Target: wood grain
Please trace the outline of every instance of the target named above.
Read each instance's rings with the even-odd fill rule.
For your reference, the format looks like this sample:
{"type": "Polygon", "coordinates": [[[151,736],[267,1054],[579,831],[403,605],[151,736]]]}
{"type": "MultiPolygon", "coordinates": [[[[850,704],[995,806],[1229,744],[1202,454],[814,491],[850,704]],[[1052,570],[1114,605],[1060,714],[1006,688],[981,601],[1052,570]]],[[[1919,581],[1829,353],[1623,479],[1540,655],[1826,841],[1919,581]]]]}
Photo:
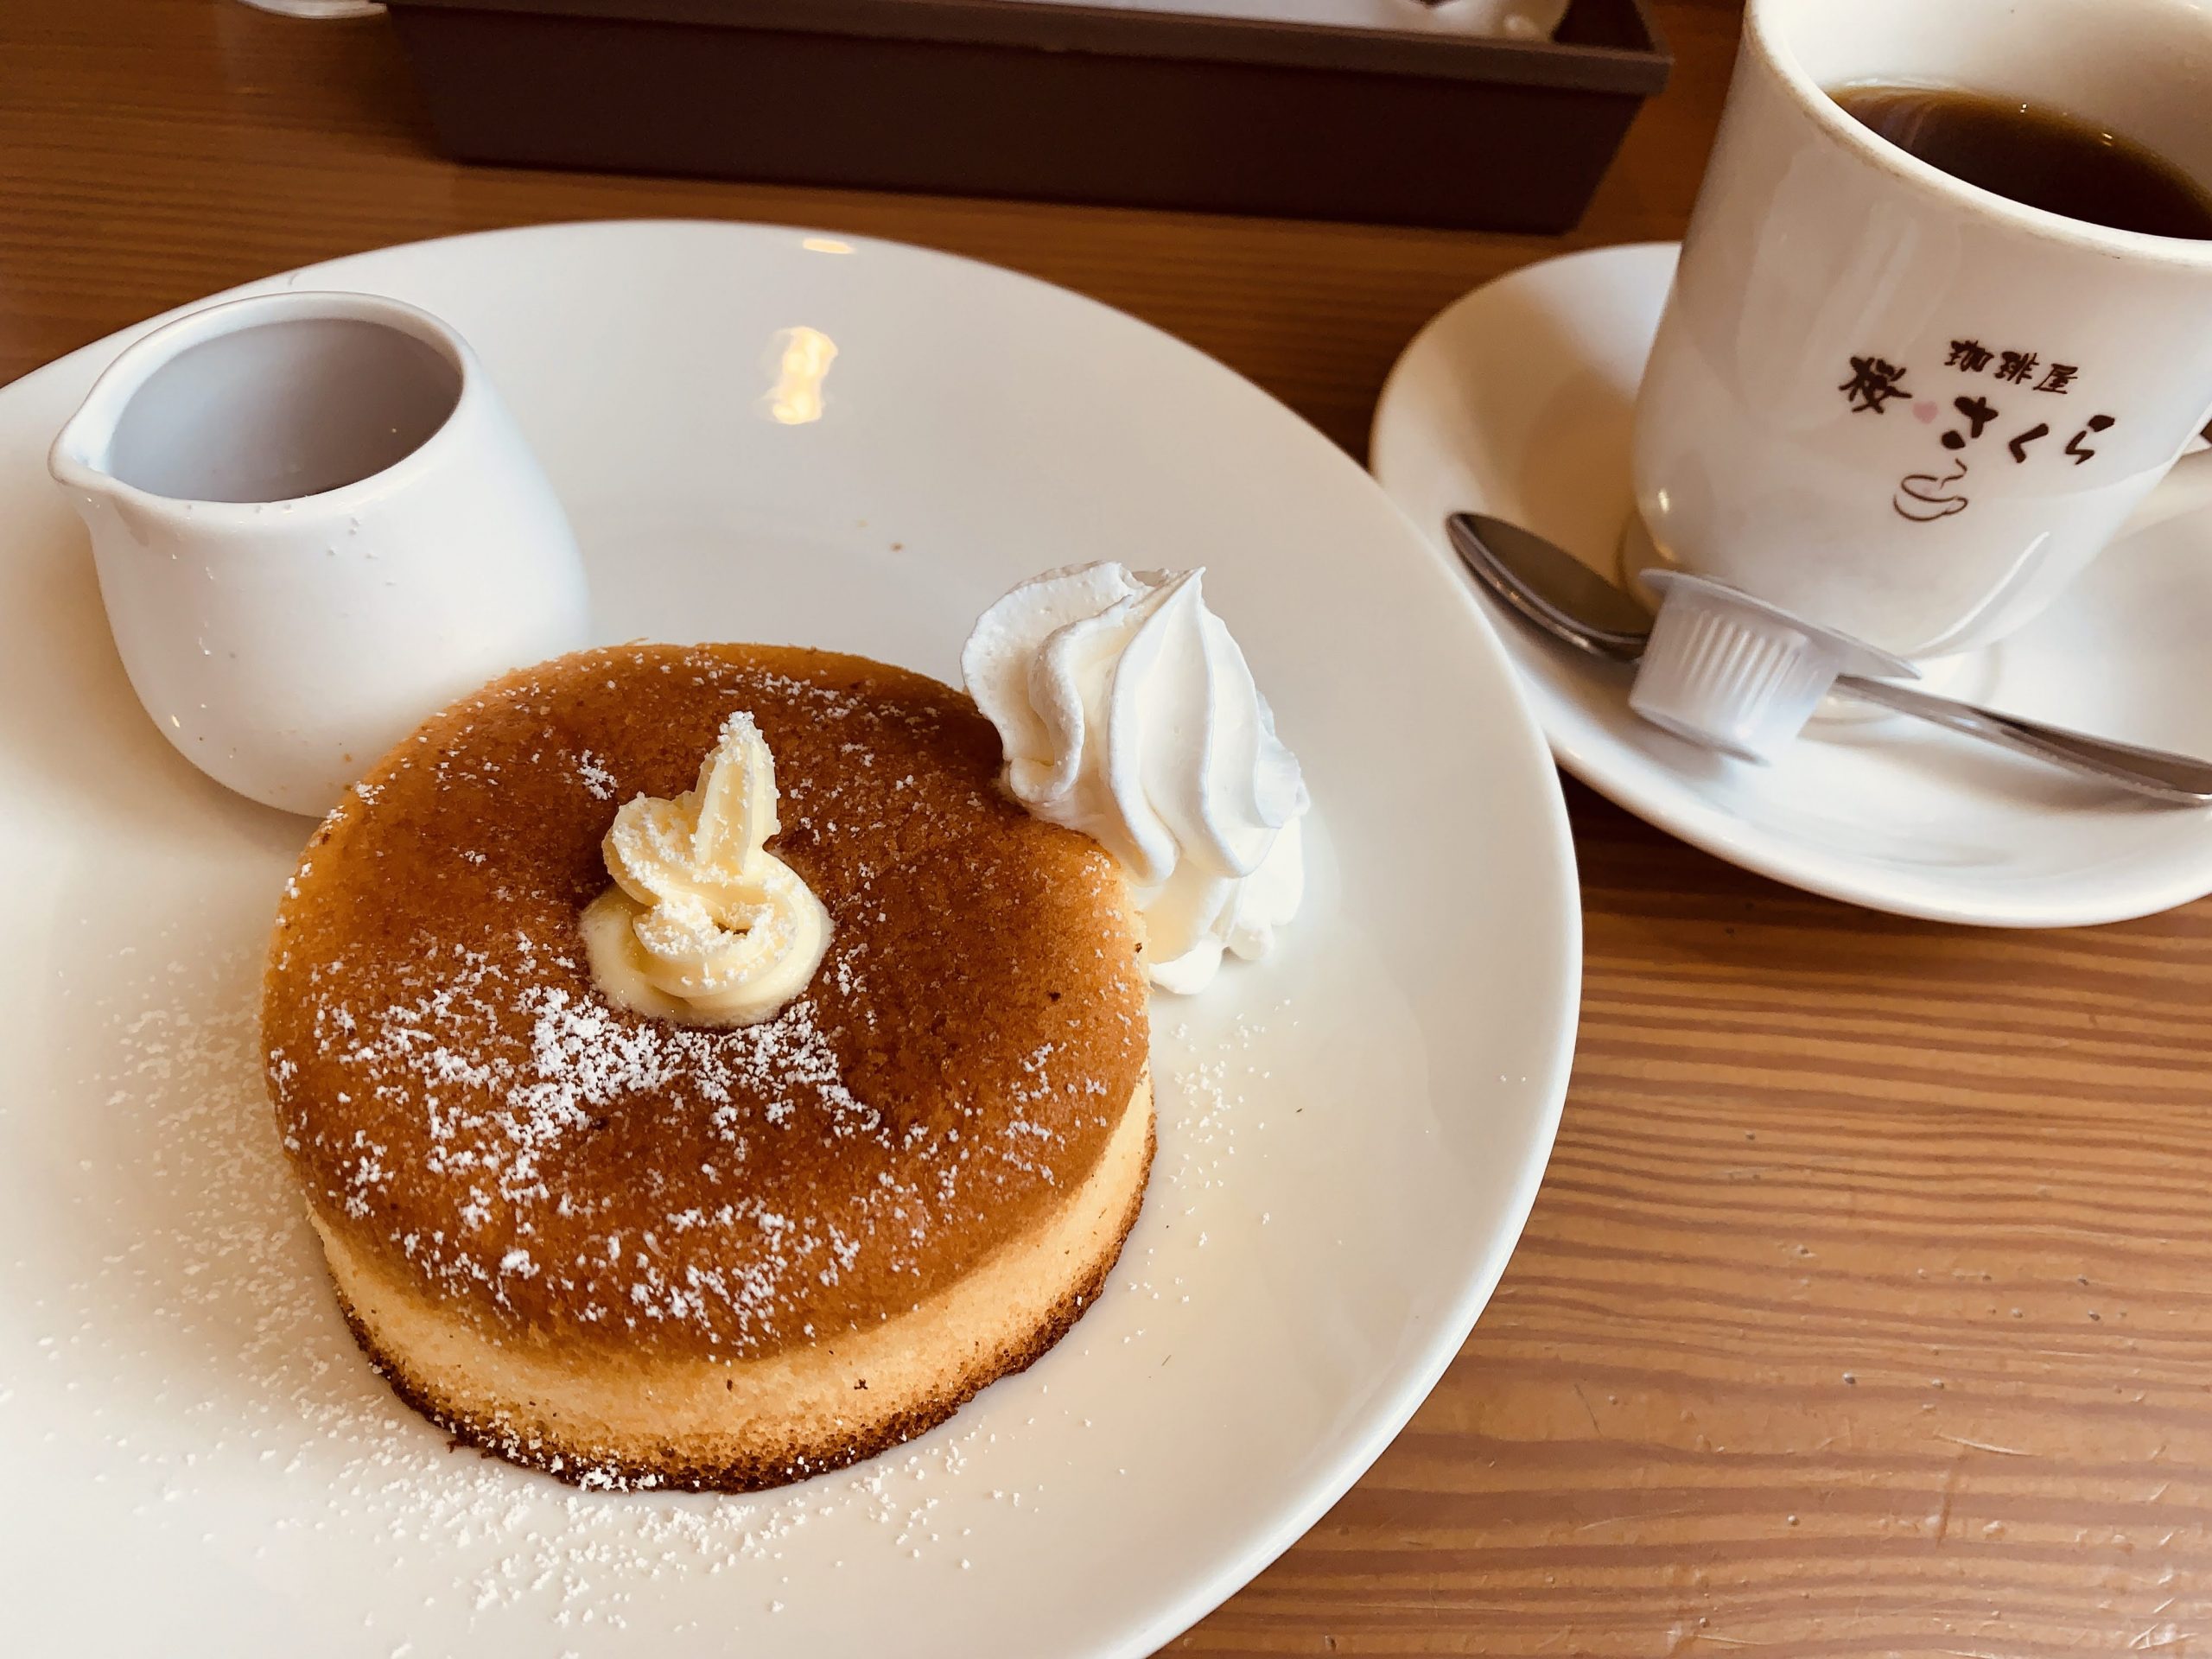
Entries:
{"type": "MultiPolygon", "coordinates": [[[[1400,1442],[1308,1537],[1174,1649],[1222,1656],[1307,1654],[2024,1656],[2212,1652],[2212,904],[2110,929],[2036,934],[1980,932],[1888,919],[1795,893],[1708,859],[1570,787],[1587,904],[1588,966],[1581,1052],[1555,1159],[1525,1241],[1478,1333],[1400,1442]]],[[[400,240],[512,223],[662,213],[781,220],[906,238],[1033,271],[1150,318],[1257,380],[1357,454],[1388,365],[1421,321],[1471,285],[1558,248],[1679,234],[1717,116],[1737,24],[1730,0],[1660,0],[1679,65],[1674,87],[1643,117],[1583,230],[1560,241],[456,167],[432,156],[385,25],[288,23],[228,0],[9,0],[0,20],[0,377],[11,376],[147,314],[275,269],[400,240]]]]}

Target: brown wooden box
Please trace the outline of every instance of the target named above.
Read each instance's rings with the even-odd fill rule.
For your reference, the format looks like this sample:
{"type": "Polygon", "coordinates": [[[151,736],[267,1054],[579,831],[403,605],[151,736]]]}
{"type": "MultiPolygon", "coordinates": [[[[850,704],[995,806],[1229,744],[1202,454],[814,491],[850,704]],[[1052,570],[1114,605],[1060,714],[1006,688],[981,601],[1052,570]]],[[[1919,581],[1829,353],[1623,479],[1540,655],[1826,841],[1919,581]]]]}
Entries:
{"type": "Polygon", "coordinates": [[[458,159],[1489,229],[1556,232],[1576,224],[1643,99],[1662,87],[1671,64],[1642,0],[1573,0],[1555,41],[1522,43],[998,0],[391,0],[442,146],[458,159]]]}

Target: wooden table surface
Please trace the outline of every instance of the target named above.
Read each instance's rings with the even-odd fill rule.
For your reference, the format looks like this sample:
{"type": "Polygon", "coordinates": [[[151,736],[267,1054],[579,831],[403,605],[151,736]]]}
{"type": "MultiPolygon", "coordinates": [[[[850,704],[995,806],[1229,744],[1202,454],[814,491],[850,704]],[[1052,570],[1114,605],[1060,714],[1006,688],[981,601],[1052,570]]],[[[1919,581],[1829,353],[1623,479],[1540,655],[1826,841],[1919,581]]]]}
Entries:
{"type": "MultiPolygon", "coordinates": [[[[1555,1155],[1524,1240],[1478,1332],[1402,1438],[1301,1544],[1173,1649],[1205,1654],[1876,1655],[2204,1654],[2212,1644],[2212,902],[2128,925],[2053,933],[1972,931],[1872,915],[1772,885],[1680,845],[1570,784],[1588,928],[1580,1052],[1555,1155]]],[[[223,0],[9,0],[0,10],[0,379],[156,311],[278,269],[385,244],[488,226],[599,216],[684,215],[801,222],[952,249],[1070,285],[1153,321],[1257,380],[1356,453],[1392,357],[1425,318],[1473,284],[1561,248],[1679,234],[1717,118],[1738,23],[1732,0],[1658,0],[1678,65],[1670,91],[1645,112],[1580,232],[1554,240],[454,167],[434,156],[385,23],[290,23],[223,0]]]]}

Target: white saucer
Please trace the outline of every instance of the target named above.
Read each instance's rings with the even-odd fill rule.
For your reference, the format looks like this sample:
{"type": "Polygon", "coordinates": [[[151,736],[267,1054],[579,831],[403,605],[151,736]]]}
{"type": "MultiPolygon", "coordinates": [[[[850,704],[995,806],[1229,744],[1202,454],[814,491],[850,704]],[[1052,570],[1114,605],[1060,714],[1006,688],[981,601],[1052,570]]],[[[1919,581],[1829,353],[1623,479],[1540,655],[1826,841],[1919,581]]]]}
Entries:
{"type": "Polygon", "coordinates": [[[1559,782],[1505,661],[1462,582],[1344,453],[1248,383],[1159,331],[1061,289],[913,248],[755,226],[653,223],[547,227],[385,250],[256,285],[368,289],[430,308],[471,340],[547,468],[580,533],[603,636],[797,641],[872,654],[951,678],[968,626],[1005,588],[1045,567],[1101,558],[1209,569],[1207,595],[1236,630],[1313,785],[1312,896],[1271,960],[1230,966],[1205,997],[1155,1000],[1160,1143],[1145,1210],[1105,1295],[1059,1347],[908,1448],[753,1499],[584,1493],[448,1445],[377,1381],[347,1337],[275,1139],[253,1031],[259,963],[276,898],[313,826],[231,797],[178,759],[134,702],[105,632],[83,531],[44,471],[51,435],[127,334],[92,346],[0,391],[0,1653],[505,1659],[643,1655],[1141,1656],[1168,1642],[1289,1545],[1379,1454],[1452,1358],[1503,1268],[1537,1188],[1566,1088],[1580,982],[1579,903],[1559,782]],[[797,328],[835,340],[827,376],[790,393],[797,328]]]}
{"type": "MultiPolygon", "coordinates": [[[[1871,908],[1942,920],[2015,927],[2095,924],[2155,912],[2212,892],[2212,811],[2150,805],[1902,718],[1820,722],[1770,770],[1723,758],[1644,723],[1626,707],[1627,673],[1540,639],[1484,598],[1560,766],[1621,805],[1693,844],[1771,878],[1871,908]]],[[[1611,576],[1630,503],[1628,457],[1633,397],[1675,268],[1675,247],[1648,244],[1587,251],[1533,264],[1468,295],[1430,323],[1402,356],[1382,394],[1372,430],[1371,467],[1386,490],[1440,548],[1447,512],[1476,509],[1535,530],[1611,576]]],[[[2040,620],[1942,679],[1946,693],[2121,740],[2212,756],[2212,520],[2198,514],[2137,532],[2114,545],[2040,620]]]]}

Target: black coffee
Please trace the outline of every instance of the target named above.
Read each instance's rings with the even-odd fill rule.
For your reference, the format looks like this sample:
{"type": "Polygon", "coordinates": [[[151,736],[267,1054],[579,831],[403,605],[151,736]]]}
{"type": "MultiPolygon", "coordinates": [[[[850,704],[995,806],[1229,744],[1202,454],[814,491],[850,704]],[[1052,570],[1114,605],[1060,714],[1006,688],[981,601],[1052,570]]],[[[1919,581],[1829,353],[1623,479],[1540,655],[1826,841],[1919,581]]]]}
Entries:
{"type": "Polygon", "coordinates": [[[2051,109],[1963,89],[1922,86],[1861,83],[1831,90],[1838,105],[1880,137],[1956,178],[2031,207],[2110,227],[2170,237],[2212,239],[2212,194],[2164,158],[2129,140],[2051,109]]]}

